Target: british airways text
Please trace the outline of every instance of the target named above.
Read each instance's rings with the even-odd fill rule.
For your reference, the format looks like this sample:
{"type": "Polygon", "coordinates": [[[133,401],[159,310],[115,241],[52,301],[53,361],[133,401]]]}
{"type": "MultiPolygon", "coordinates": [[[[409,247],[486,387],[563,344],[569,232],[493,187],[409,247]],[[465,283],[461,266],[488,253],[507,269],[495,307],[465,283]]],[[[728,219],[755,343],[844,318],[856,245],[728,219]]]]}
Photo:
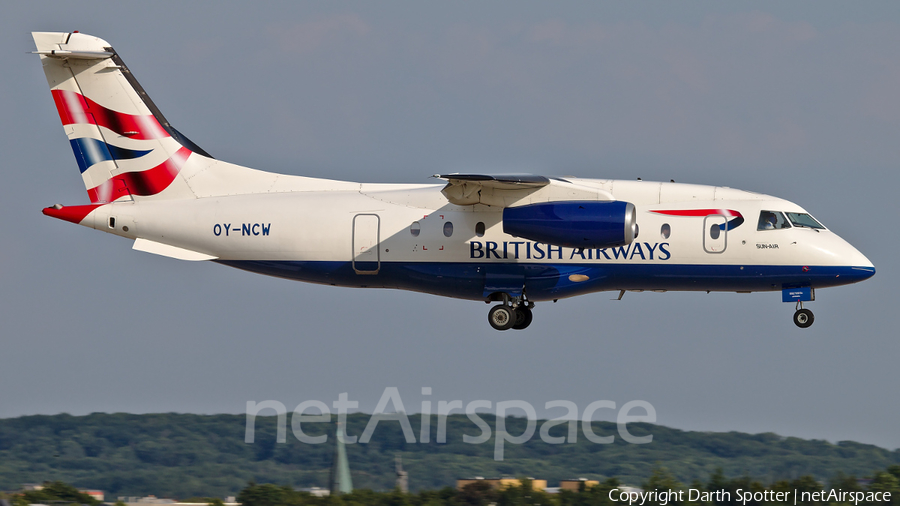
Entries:
{"type": "Polygon", "coordinates": [[[492,241],[470,241],[470,258],[475,259],[481,258],[488,259],[530,259],[534,260],[549,259],[618,260],[669,260],[672,256],[668,249],[669,243],[659,243],[635,242],[626,246],[612,248],[592,249],[582,249],[568,248],[536,242],[526,241],[504,241],[500,243],[492,241]]]}

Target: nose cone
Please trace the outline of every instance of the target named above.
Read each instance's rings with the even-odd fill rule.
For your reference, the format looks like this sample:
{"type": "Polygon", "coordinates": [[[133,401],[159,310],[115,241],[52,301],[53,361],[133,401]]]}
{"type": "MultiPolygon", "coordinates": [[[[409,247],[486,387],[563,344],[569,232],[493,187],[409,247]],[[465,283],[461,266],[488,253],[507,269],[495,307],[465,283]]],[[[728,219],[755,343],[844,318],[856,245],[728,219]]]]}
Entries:
{"type": "Polygon", "coordinates": [[[871,261],[857,249],[845,241],[846,246],[842,252],[842,258],[849,271],[846,275],[852,279],[852,283],[862,281],[871,277],[875,274],[875,268],[871,261]]]}
{"type": "Polygon", "coordinates": [[[858,260],[850,267],[853,272],[852,276],[858,281],[862,281],[871,277],[875,274],[876,270],[871,261],[860,252],[854,248],[855,253],[858,255],[858,260]]]}
{"type": "Polygon", "coordinates": [[[855,266],[870,269],[874,275],[875,270],[874,266],[871,261],[860,252],[854,248],[856,255],[857,260],[852,264],[855,266]]]}
{"type": "Polygon", "coordinates": [[[853,246],[842,238],[830,231],[824,231],[817,233],[804,229],[797,229],[798,243],[806,246],[806,255],[802,262],[824,267],[828,267],[827,286],[835,286],[856,283],[872,277],[875,273],[875,269],[871,261],[853,246]]]}

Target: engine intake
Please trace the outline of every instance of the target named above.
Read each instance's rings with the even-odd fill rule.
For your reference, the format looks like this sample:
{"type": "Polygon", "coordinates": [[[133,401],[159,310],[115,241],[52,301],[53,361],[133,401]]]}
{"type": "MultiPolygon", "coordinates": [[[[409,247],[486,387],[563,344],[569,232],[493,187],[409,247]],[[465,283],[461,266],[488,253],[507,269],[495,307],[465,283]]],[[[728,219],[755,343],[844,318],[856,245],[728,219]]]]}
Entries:
{"type": "Polygon", "coordinates": [[[623,201],[564,201],[532,204],[517,207],[505,208],[503,212],[503,231],[507,234],[539,242],[575,248],[602,248],[629,245],[637,236],[636,213],[634,205],[623,201]]]}

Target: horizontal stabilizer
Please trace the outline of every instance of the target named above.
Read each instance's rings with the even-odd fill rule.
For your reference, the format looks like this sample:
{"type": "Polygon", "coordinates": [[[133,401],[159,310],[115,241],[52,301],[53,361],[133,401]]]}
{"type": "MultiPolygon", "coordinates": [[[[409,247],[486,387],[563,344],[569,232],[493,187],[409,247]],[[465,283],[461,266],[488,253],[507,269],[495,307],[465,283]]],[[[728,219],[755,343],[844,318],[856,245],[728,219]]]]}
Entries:
{"type": "Polygon", "coordinates": [[[133,248],[135,250],[187,261],[194,261],[215,260],[217,257],[161,243],[141,238],[137,238],[134,243],[133,248]]]}
{"type": "Polygon", "coordinates": [[[59,50],[48,50],[44,51],[35,51],[31,53],[62,59],[70,58],[79,59],[103,59],[112,57],[114,53],[106,51],[81,51],[59,50]]]}

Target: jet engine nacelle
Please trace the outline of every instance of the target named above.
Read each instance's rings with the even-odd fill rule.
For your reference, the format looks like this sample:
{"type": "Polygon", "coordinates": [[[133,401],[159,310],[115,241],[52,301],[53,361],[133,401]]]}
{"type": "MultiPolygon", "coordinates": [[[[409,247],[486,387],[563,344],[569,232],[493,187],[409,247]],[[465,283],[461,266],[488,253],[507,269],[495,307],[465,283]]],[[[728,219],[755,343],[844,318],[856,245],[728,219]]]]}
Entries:
{"type": "Polygon", "coordinates": [[[505,208],[503,212],[503,231],[507,234],[549,244],[575,248],[605,248],[630,244],[637,237],[636,212],[633,204],[621,201],[563,201],[532,204],[517,207],[505,208]]]}

